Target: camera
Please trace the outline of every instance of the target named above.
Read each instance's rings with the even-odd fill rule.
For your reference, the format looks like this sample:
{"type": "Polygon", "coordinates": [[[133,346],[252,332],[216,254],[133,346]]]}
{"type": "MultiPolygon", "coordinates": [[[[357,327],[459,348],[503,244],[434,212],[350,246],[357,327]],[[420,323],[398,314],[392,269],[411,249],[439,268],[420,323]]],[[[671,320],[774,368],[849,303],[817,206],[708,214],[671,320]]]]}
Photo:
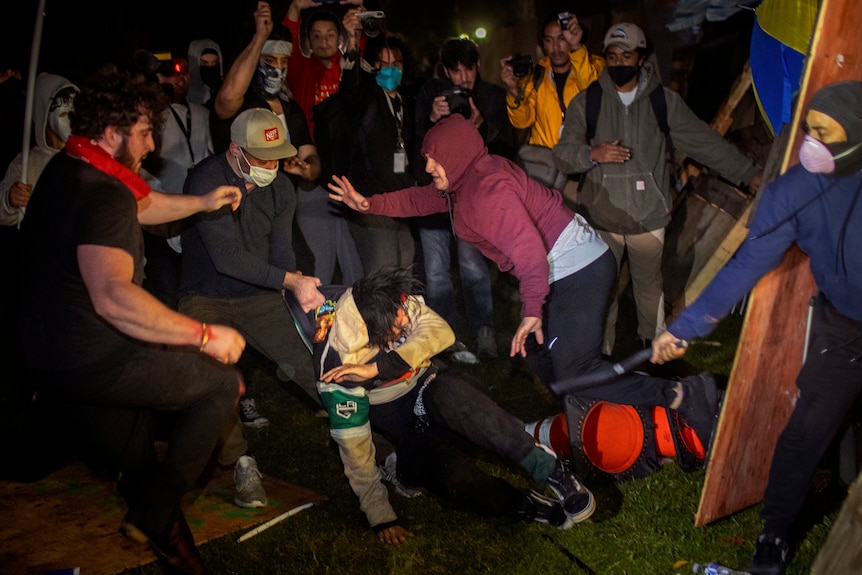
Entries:
{"type": "Polygon", "coordinates": [[[377,37],[385,28],[385,13],[382,11],[361,11],[363,12],[356,12],[362,24],[363,30],[368,37],[377,37]]]}
{"type": "Polygon", "coordinates": [[[516,54],[504,63],[512,67],[514,76],[518,78],[521,78],[530,74],[534,65],[533,57],[529,55],[516,54]]]}
{"type": "Polygon", "coordinates": [[[468,89],[455,85],[445,90],[440,94],[446,98],[451,114],[457,113],[461,114],[464,118],[468,119],[472,116],[472,111],[469,100],[472,94],[468,89]]]}
{"type": "Polygon", "coordinates": [[[557,14],[557,18],[560,24],[562,31],[567,29],[571,19],[571,14],[568,12],[562,12],[557,14]]]}

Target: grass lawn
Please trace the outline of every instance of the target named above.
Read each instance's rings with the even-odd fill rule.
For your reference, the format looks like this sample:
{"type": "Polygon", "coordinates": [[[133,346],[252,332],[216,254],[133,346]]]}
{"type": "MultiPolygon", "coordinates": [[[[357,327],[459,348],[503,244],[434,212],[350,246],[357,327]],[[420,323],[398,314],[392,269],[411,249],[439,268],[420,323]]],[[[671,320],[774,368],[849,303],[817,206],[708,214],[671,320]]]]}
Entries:
{"type": "MultiPolygon", "coordinates": [[[[391,492],[394,507],[415,537],[404,547],[389,550],[375,540],[343,475],[334,445],[329,438],[326,420],[315,418],[310,405],[277,378],[270,363],[252,354],[252,379],[259,409],[272,421],[268,430],[248,430],[248,437],[263,472],[324,493],[329,499],[243,543],[236,543],[236,533],[202,546],[203,555],[215,574],[330,574],[353,573],[406,575],[494,573],[503,575],[592,574],[626,575],[691,573],[692,563],[716,562],[740,569],[746,568],[761,526],[758,505],[699,529],[693,525],[705,471],[686,473],[671,462],[649,477],[622,482],[607,481],[589,485],[597,497],[598,509],[591,519],[568,531],[506,518],[488,518],[455,509],[437,497],[426,495],[409,500],[391,492]]],[[[504,358],[465,368],[497,402],[528,423],[561,411],[549,393],[533,378],[522,361],[504,358]]],[[[788,573],[800,575],[808,571],[833,522],[845,491],[833,481],[812,495],[788,573]]],[[[731,314],[709,338],[721,346],[694,345],[679,369],[690,372],[709,370],[727,379],[742,318],[731,314]]],[[[507,311],[505,282],[495,283],[499,349],[507,349],[518,309],[513,303],[507,311]]],[[[521,470],[484,455],[482,465],[518,485],[529,486],[521,470]]],[[[153,574],[161,572],[154,564],[127,572],[131,574],[153,574]]]]}
{"type": "MultiPolygon", "coordinates": [[[[404,524],[416,535],[402,548],[385,548],[373,535],[346,480],[325,419],[316,418],[309,402],[275,376],[275,367],[251,351],[248,374],[260,410],[272,421],[268,429],[246,431],[263,473],[324,493],[327,500],[240,544],[237,532],[201,546],[201,553],[214,574],[335,574],[350,573],[404,575],[453,574],[546,575],[550,574],[667,575],[691,573],[692,563],[716,562],[740,569],[748,564],[760,526],[758,505],[698,529],[693,524],[705,471],[685,473],[673,462],[648,477],[624,482],[604,481],[587,483],[597,497],[597,511],[591,519],[567,531],[507,518],[486,518],[454,508],[430,494],[408,500],[392,492],[391,499],[404,524]]],[[[548,391],[533,377],[522,360],[503,356],[499,359],[464,368],[493,399],[527,423],[562,411],[548,391]]],[[[835,518],[847,488],[828,478],[811,495],[788,572],[792,575],[807,573],[835,518]]],[[[742,319],[731,314],[709,338],[722,345],[694,345],[675,369],[687,373],[712,370],[719,380],[728,376],[742,319]]],[[[506,351],[517,320],[518,304],[511,300],[511,284],[495,275],[496,324],[499,348],[506,351]]],[[[481,459],[482,466],[520,486],[530,485],[521,470],[486,454],[481,459]]],[[[162,573],[159,565],[151,564],[125,573],[152,575],[162,573]]],[[[15,425],[15,414],[6,414],[2,427],[15,425]]],[[[626,356],[626,341],[619,341],[620,357],[626,356]]]]}

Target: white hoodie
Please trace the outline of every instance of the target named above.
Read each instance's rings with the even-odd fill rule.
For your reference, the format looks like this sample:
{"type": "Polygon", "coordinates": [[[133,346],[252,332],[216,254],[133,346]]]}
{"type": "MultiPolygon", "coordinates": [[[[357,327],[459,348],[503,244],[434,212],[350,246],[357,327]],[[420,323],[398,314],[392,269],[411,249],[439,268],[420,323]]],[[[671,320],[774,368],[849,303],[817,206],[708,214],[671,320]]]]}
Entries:
{"type": "Polygon", "coordinates": [[[48,146],[46,139],[46,128],[48,124],[48,112],[52,101],[59,92],[67,88],[74,88],[77,92],[77,87],[65,78],[57,75],[46,73],[39,73],[34,82],[33,122],[36,144],[30,151],[28,162],[26,179],[22,177],[22,153],[18,154],[9,164],[5,176],[0,184],[0,225],[19,225],[24,213],[22,208],[12,207],[9,202],[9,196],[12,185],[16,182],[22,182],[33,185],[36,181],[47,163],[59,150],[48,146]]]}

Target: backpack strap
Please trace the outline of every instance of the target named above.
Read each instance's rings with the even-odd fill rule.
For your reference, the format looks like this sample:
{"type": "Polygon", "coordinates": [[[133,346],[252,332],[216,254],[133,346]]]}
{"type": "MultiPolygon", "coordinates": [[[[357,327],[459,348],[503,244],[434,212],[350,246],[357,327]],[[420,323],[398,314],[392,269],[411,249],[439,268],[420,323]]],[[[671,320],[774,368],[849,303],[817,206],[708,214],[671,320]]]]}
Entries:
{"type": "Polygon", "coordinates": [[[602,89],[597,79],[589,85],[587,89],[585,112],[586,118],[586,142],[589,146],[592,140],[595,135],[598,118],[601,107],[601,103],[602,89]]]}
{"type": "Polygon", "coordinates": [[[532,80],[535,91],[538,91],[539,86],[544,78],[545,73],[545,69],[543,65],[536,64],[534,67],[532,80]]]}
{"type": "Polygon", "coordinates": [[[675,150],[672,139],[668,122],[667,105],[663,85],[659,84],[649,95],[650,101],[661,131],[664,135],[666,143],[666,159],[672,185],[679,190],[679,180],[676,173],[675,164],[675,150]]]}

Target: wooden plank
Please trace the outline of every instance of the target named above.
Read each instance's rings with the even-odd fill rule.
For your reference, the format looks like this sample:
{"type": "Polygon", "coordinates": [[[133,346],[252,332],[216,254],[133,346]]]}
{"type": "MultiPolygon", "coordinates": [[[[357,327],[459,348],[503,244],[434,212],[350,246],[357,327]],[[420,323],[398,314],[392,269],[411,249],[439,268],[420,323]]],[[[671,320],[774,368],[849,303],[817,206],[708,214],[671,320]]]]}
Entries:
{"type": "MultiPolygon", "coordinates": [[[[131,541],[120,534],[118,529],[126,509],[113,484],[97,477],[83,463],[75,462],[36,482],[30,483],[0,482],[0,515],[5,519],[0,525],[0,541],[5,542],[0,552],[0,572],[14,574],[41,574],[50,571],[80,567],[82,575],[111,575],[155,561],[155,556],[148,546],[131,541]]],[[[194,489],[185,499],[184,511],[197,545],[239,530],[244,532],[296,506],[310,502],[317,503],[326,499],[319,493],[263,475],[263,482],[269,501],[267,507],[256,509],[239,508],[233,503],[234,487],[232,471],[217,471],[206,486],[194,489]]]]}
{"type": "MultiPolygon", "coordinates": [[[[807,257],[796,247],[788,252],[780,265],[758,283],[751,295],[736,357],[709,461],[699,506],[695,516],[695,525],[703,525],[761,501],[766,484],[769,464],[778,435],[786,423],[796,391],[795,379],[802,362],[802,351],[809,299],[816,289],[808,265],[807,257]]],[[[812,96],[821,86],[841,80],[862,79],[862,67],[858,38],[842,32],[862,27],[862,13],[855,0],[824,0],[820,7],[792,124],[791,139],[784,159],[782,172],[798,161],[797,151],[801,136],[798,126],[812,96]]]]}

